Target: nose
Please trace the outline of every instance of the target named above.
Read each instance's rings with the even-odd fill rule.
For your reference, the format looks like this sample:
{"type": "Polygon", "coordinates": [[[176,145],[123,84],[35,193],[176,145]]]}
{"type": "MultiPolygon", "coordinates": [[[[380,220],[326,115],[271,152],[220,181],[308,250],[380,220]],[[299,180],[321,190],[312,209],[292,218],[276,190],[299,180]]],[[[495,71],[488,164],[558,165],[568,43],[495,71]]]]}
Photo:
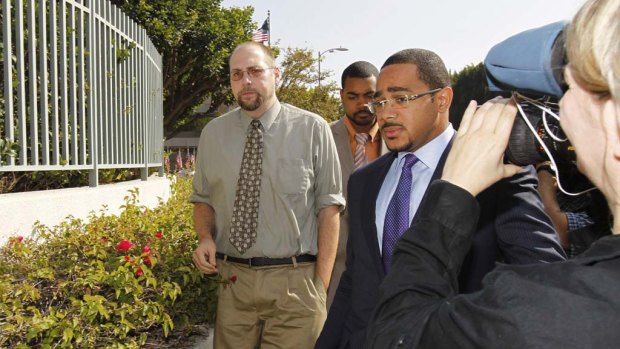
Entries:
{"type": "Polygon", "coordinates": [[[250,73],[246,71],[243,71],[241,72],[242,76],[241,81],[245,84],[250,84],[251,82],[251,78],[250,73]]]}
{"type": "Polygon", "coordinates": [[[397,114],[394,108],[392,108],[392,104],[389,100],[388,103],[381,110],[376,113],[378,119],[386,120],[390,120],[396,118],[397,114]]]}

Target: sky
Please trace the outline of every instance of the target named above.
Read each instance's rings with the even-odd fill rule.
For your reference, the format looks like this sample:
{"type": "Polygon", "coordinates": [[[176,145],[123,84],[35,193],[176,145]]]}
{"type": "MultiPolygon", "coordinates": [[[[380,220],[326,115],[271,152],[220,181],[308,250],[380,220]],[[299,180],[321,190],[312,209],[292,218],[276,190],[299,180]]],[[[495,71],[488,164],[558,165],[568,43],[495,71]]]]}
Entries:
{"type": "Polygon", "coordinates": [[[322,56],[321,71],[332,70],[331,79],[339,83],[342,71],[351,63],[360,60],[369,61],[379,68],[391,54],[407,48],[424,48],[436,52],[444,61],[450,71],[459,71],[467,65],[481,63],[492,46],[517,33],[561,20],[570,20],[585,0],[471,0],[467,1],[451,0],[383,0],[371,2],[360,0],[222,0],[222,7],[240,7],[251,6],[255,8],[253,19],[259,27],[267,17],[268,9],[271,13],[271,43],[283,47],[311,48],[317,54],[336,47],[345,47],[348,51],[327,53],[322,56]]]}

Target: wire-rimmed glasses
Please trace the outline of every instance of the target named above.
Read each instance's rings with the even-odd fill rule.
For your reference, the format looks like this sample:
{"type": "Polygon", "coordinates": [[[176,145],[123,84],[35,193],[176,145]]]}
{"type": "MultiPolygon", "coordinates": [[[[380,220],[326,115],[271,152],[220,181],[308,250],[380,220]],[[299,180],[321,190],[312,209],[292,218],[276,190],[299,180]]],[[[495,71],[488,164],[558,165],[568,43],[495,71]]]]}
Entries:
{"type": "Polygon", "coordinates": [[[376,101],[369,103],[369,108],[371,112],[375,114],[383,112],[388,106],[392,106],[399,109],[406,108],[410,102],[420,98],[427,95],[433,94],[443,89],[444,88],[437,88],[428,91],[413,95],[405,95],[387,99],[376,101]]]}
{"type": "Polygon", "coordinates": [[[275,67],[269,67],[265,68],[261,67],[250,67],[245,70],[243,70],[235,69],[231,70],[230,75],[231,80],[236,81],[238,81],[242,79],[244,75],[244,73],[247,73],[249,77],[253,78],[257,78],[262,77],[266,70],[275,69],[275,67]]]}

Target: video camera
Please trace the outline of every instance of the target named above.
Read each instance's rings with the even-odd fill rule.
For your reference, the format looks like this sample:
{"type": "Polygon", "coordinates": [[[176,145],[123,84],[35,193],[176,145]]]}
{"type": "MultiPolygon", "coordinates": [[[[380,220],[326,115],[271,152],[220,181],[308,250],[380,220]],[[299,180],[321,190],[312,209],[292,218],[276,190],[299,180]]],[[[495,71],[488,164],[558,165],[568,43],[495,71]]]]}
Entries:
{"type": "Polygon", "coordinates": [[[575,161],[574,149],[562,131],[559,122],[559,109],[558,102],[566,89],[563,73],[566,62],[564,32],[567,22],[557,22],[538,28],[529,30],[515,35],[494,46],[487,55],[484,62],[490,91],[512,92],[518,104],[520,116],[516,118],[505,154],[505,161],[521,166],[540,163],[544,161],[551,160],[555,168],[574,165],[575,161]]]}

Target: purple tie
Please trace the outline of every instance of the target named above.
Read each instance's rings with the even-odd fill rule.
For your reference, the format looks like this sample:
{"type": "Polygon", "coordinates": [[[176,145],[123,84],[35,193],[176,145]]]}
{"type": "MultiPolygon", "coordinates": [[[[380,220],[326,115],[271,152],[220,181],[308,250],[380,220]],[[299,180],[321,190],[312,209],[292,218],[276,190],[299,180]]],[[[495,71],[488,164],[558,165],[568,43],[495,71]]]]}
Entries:
{"type": "Polygon", "coordinates": [[[385,218],[382,245],[382,259],[385,272],[389,272],[392,256],[396,243],[405,230],[409,228],[410,223],[409,212],[412,181],[412,176],[411,167],[419,160],[414,154],[405,154],[405,160],[397,187],[388,206],[385,218]]]}

